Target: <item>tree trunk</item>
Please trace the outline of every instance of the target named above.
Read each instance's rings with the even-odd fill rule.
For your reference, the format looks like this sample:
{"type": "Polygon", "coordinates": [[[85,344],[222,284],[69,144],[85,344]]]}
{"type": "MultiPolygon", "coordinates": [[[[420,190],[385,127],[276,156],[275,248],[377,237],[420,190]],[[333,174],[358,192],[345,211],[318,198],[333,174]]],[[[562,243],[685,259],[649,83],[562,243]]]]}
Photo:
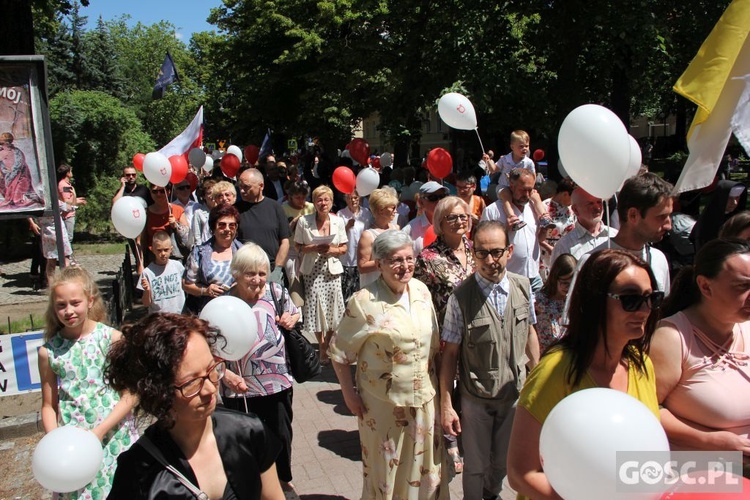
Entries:
{"type": "Polygon", "coordinates": [[[31,55],[35,53],[34,38],[33,20],[30,0],[0,0],[0,34],[0,54],[5,55],[31,55]]]}

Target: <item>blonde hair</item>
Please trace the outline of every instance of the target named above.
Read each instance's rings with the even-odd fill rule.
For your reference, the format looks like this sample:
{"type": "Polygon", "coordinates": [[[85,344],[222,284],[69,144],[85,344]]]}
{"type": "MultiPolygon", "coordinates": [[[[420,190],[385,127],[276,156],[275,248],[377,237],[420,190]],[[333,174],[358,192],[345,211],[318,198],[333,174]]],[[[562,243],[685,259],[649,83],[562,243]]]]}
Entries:
{"type": "Polygon", "coordinates": [[[47,341],[53,338],[56,333],[64,327],[58,318],[55,306],[55,291],[58,286],[68,283],[79,283],[88,299],[92,304],[88,311],[87,318],[96,322],[104,322],[107,318],[107,313],[98,287],[91,276],[86,270],[79,266],[75,265],[66,267],[57,273],[49,287],[49,296],[48,307],[45,313],[45,323],[44,340],[47,341]]]}
{"type": "Polygon", "coordinates": [[[375,212],[391,206],[396,207],[398,206],[398,199],[393,188],[387,189],[389,188],[383,188],[375,189],[369,196],[369,205],[372,212],[375,212]]]}
{"type": "Polygon", "coordinates": [[[320,185],[314,189],[312,193],[311,198],[313,202],[321,196],[328,195],[332,201],[334,196],[332,189],[326,185],[320,185]]]}
{"type": "Polygon", "coordinates": [[[449,196],[439,201],[435,208],[433,218],[433,229],[436,236],[442,236],[443,232],[442,227],[442,221],[454,208],[458,206],[462,208],[468,217],[469,231],[471,228],[471,220],[469,206],[464,200],[456,196],[449,196]]]}
{"type": "Polygon", "coordinates": [[[526,142],[530,142],[530,136],[526,131],[522,130],[516,130],[511,133],[510,138],[510,143],[525,141],[526,142]]]}
{"type": "Polygon", "coordinates": [[[210,197],[213,199],[219,194],[225,191],[234,191],[236,196],[236,191],[235,186],[231,183],[227,181],[219,181],[214,184],[211,188],[210,193],[210,197]]]}

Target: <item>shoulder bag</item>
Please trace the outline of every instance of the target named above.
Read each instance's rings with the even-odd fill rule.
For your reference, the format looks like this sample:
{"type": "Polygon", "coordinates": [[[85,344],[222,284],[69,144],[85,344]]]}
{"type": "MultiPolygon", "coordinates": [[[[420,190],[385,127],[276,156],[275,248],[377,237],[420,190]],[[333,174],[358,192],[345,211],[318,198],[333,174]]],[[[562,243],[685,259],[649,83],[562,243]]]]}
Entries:
{"type": "MultiPolygon", "coordinates": [[[[285,339],[285,345],[287,364],[295,380],[299,383],[305,382],[319,375],[322,370],[319,360],[319,356],[312,345],[299,330],[297,326],[288,330],[277,324],[278,327],[285,339]]],[[[276,297],[272,283],[268,283],[277,314],[280,318],[284,314],[283,303],[284,299],[282,290],[281,304],[276,297]]]]}

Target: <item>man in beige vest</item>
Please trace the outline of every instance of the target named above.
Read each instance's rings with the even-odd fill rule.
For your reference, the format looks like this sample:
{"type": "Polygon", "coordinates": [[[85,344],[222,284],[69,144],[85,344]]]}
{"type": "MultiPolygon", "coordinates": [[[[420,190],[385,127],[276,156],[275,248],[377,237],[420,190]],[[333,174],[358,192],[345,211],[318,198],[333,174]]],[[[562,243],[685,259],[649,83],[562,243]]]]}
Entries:
{"type": "Polygon", "coordinates": [[[454,435],[462,434],[465,460],[463,479],[464,499],[498,498],[506,471],[506,458],[515,405],[526,375],[526,370],[539,362],[539,347],[535,328],[534,300],[528,278],[506,271],[506,265],[513,252],[505,226],[497,221],[481,221],[474,230],[473,249],[477,272],[465,280],[449,298],[441,338],[446,342],[440,371],[441,421],[445,432],[454,435]],[[452,396],[457,365],[460,373],[459,389],[462,413],[460,420],[453,406],[452,396]]]}

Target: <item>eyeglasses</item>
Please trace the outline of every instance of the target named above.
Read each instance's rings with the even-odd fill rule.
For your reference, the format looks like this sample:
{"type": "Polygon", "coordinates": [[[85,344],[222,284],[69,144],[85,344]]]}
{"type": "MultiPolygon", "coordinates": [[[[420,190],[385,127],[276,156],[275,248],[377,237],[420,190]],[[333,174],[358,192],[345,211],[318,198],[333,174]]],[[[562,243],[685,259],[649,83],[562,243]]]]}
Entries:
{"type": "Polygon", "coordinates": [[[194,378],[179,386],[174,387],[179,390],[183,397],[188,398],[192,398],[199,394],[202,390],[206,380],[210,380],[212,384],[217,385],[220,380],[224,377],[225,373],[224,361],[220,361],[208,369],[208,374],[204,376],[194,378]]]}
{"type": "Polygon", "coordinates": [[[505,248],[496,248],[488,250],[474,249],[474,255],[479,259],[483,260],[487,258],[490,254],[494,260],[500,259],[508,249],[507,247],[505,248]]]}
{"type": "Polygon", "coordinates": [[[649,309],[659,309],[664,299],[664,292],[659,291],[655,291],[646,295],[641,295],[636,293],[622,294],[607,293],[607,296],[613,299],[620,301],[623,309],[627,312],[634,312],[640,310],[643,304],[647,303],[649,309]]]}
{"type": "Polygon", "coordinates": [[[462,222],[466,222],[468,220],[469,216],[465,214],[450,214],[445,217],[445,220],[449,222],[450,223],[462,222]]]}
{"type": "Polygon", "coordinates": [[[177,189],[179,191],[190,190],[190,185],[186,185],[182,186],[178,186],[177,189]]]}
{"type": "Polygon", "coordinates": [[[217,224],[216,225],[218,229],[229,229],[233,230],[237,228],[237,223],[233,222],[217,222],[217,224]]]}
{"type": "Polygon", "coordinates": [[[151,192],[155,194],[165,193],[167,191],[164,189],[152,189],[151,192]]]}
{"type": "Polygon", "coordinates": [[[437,194],[432,194],[424,195],[425,199],[431,202],[435,202],[439,201],[448,196],[447,194],[443,193],[435,193],[437,194]]]}
{"type": "Polygon", "coordinates": [[[415,257],[406,257],[408,258],[389,259],[383,259],[388,263],[390,267],[394,267],[395,268],[403,266],[410,267],[415,264],[415,257]]]}

